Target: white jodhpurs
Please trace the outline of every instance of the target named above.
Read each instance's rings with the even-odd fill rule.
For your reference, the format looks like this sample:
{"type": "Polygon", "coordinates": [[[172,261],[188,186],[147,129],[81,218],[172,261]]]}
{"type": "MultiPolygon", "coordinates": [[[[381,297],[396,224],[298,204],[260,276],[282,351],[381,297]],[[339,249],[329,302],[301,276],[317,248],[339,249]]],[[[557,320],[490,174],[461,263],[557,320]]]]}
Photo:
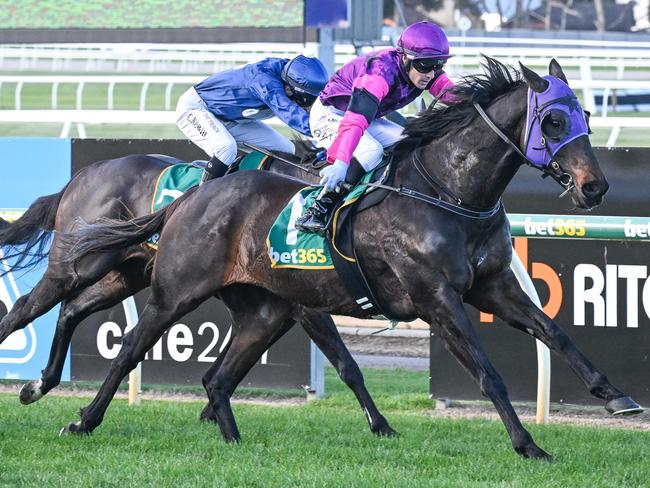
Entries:
{"type": "Polygon", "coordinates": [[[177,125],[184,135],[206,152],[209,157],[215,156],[226,165],[232,164],[236,158],[237,152],[237,143],[244,142],[273,151],[279,151],[294,154],[295,150],[294,144],[288,139],[264,123],[258,120],[248,120],[230,121],[220,120],[211,113],[204,102],[192,86],[179,98],[176,109],[177,125]]]}
{"type": "MultiPolygon", "coordinates": [[[[402,138],[403,127],[384,118],[380,118],[373,121],[367,128],[354,151],[353,155],[367,172],[373,169],[382,161],[384,148],[391,146],[402,138]]],[[[341,120],[344,113],[332,106],[323,106],[318,98],[311,108],[310,117],[310,128],[313,136],[321,147],[329,148],[335,140],[341,120]]]]}

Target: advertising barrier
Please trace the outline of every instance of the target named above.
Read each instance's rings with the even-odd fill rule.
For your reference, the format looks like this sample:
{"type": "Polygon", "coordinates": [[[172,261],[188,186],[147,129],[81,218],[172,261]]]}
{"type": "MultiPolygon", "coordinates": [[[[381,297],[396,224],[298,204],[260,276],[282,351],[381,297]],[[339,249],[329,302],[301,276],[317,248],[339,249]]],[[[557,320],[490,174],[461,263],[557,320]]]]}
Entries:
{"type": "MultiPolygon", "coordinates": [[[[96,161],[140,153],[168,154],[189,161],[206,157],[203,153],[189,141],[154,140],[150,141],[42,139],[23,138],[19,139],[0,139],[2,177],[0,181],[0,216],[9,222],[18,218],[37,197],[59,192],[69,180],[71,174],[96,161]]],[[[201,383],[201,377],[228,341],[231,324],[227,311],[217,299],[211,299],[173,325],[147,355],[143,368],[144,383],[201,383]]],[[[296,326],[268,350],[244,380],[241,385],[274,388],[297,388],[308,387],[318,395],[323,392],[322,357],[300,327],[296,326]]],[[[77,327],[63,375],[62,380],[98,380],[104,378],[111,360],[118,352],[121,340],[127,328],[124,309],[121,305],[87,318],[77,327]]],[[[37,379],[47,360],[59,310],[58,306],[22,329],[14,333],[0,347],[0,377],[14,379],[37,379]]],[[[12,308],[20,296],[29,292],[41,277],[46,267],[45,261],[34,270],[9,273],[0,279],[0,319],[12,308]]],[[[141,311],[147,298],[146,289],[135,297],[137,308],[141,311]]],[[[4,272],[11,263],[0,253],[0,265],[4,272]]]]}
{"type": "MultiPolygon", "coordinates": [[[[559,190],[553,183],[539,179],[539,174],[523,168],[505,194],[504,203],[509,215],[514,248],[532,279],[546,313],[559,323],[591,361],[606,374],[613,384],[643,404],[650,404],[650,290],[648,266],[650,251],[650,203],[647,197],[650,178],[644,166],[648,157],[648,150],[613,150],[599,149],[597,153],[611,186],[603,204],[594,211],[607,217],[589,215],[574,209],[568,198],[558,199],[559,190]]],[[[530,337],[511,328],[499,320],[468,307],[480,339],[490,359],[504,379],[512,400],[535,400],[536,391],[535,344],[530,337]]],[[[430,393],[434,398],[482,399],[478,387],[445,350],[436,337],[432,335],[430,393]]],[[[551,402],[602,404],[577,379],[567,365],[552,354],[551,402]]]]}
{"type": "MultiPolygon", "coordinates": [[[[38,197],[58,192],[70,178],[70,144],[68,140],[19,138],[21,139],[0,139],[0,217],[13,222],[38,197]]],[[[40,372],[47,360],[59,307],[57,306],[22,329],[13,333],[0,346],[0,378],[11,379],[31,379],[40,377],[40,372]]],[[[46,261],[31,271],[9,272],[0,278],[0,318],[12,309],[19,297],[29,292],[42,276],[46,266],[46,261]]],[[[0,248],[0,272],[7,271],[12,261],[5,259],[5,255],[0,248]]],[[[63,380],[69,380],[70,375],[69,361],[63,370],[63,380]]]]}

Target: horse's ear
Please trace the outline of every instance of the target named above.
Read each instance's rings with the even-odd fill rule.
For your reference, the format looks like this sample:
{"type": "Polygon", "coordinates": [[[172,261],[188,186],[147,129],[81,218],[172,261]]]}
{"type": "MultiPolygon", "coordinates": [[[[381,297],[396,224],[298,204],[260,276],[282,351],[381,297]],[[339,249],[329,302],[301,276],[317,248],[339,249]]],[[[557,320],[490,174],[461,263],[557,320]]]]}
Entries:
{"type": "Polygon", "coordinates": [[[559,63],[553,58],[550,63],[549,66],[549,74],[561,80],[568,85],[568,82],[566,77],[559,63]]]}
{"type": "Polygon", "coordinates": [[[530,88],[534,91],[539,93],[543,92],[547,89],[549,82],[541,77],[536,73],[525,66],[520,62],[520,66],[525,80],[530,88]]]}

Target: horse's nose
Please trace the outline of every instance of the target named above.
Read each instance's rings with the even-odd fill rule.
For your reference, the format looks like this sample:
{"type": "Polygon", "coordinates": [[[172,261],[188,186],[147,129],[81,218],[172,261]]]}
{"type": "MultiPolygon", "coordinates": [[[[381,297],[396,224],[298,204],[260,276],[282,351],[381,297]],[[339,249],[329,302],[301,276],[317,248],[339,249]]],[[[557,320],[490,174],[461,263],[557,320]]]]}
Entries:
{"type": "Polygon", "coordinates": [[[583,185],[582,190],[583,194],[588,198],[596,200],[603,197],[609,188],[609,184],[604,180],[602,181],[595,181],[587,183],[583,185]]]}

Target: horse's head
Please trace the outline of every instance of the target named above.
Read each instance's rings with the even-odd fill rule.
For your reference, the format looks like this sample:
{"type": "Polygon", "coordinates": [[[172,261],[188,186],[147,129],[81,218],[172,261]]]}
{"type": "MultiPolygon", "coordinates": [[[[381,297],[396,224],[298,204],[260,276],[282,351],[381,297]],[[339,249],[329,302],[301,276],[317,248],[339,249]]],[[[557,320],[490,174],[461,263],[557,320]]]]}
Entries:
{"type": "Polygon", "coordinates": [[[522,147],[528,162],[537,167],[555,179],[569,192],[575,205],[586,210],[600,204],[609,187],[606,179],[602,172],[589,140],[588,114],[583,110],[575,94],[569,87],[565,76],[559,63],[553,59],[549,66],[549,76],[541,77],[521,64],[523,76],[528,86],[528,107],[526,125],[522,135],[522,147]]]}

